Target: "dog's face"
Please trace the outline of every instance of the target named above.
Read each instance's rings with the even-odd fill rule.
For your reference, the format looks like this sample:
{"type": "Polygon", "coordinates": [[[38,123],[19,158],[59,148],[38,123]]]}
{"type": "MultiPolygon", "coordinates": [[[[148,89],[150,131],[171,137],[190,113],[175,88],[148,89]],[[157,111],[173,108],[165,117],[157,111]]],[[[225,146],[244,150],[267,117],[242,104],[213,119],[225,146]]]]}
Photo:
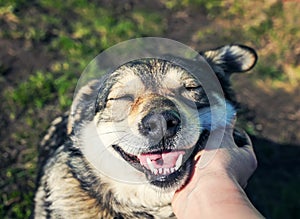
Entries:
{"type": "MultiPolygon", "coordinates": [[[[105,173],[118,170],[122,174],[134,175],[144,183],[164,191],[175,191],[185,184],[191,173],[195,154],[204,147],[205,139],[211,128],[211,105],[207,91],[202,81],[187,69],[171,61],[160,59],[141,59],[124,64],[110,74],[96,91],[93,87],[85,95],[89,97],[86,105],[95,106],[96,110],[88,113],[94,115],[88,117],[88,121],[80,122],[80,134],[83,139],[81,144],[82,150],[91,164],[99,170],[106,169],[105,173]],[[115,165],[118,167],[109,169],[108,165],[115,165]],[[102,152],[106,154],[102,156],[102,152]]],[[[232,120],[235,113],[230,88],[228,84],[229,76],[232,72],[242,72],[251,69],[256,61],[256,54],[252,49],[243,46],[233,45],[201,53],[210,65],[223,87],[224,96],[218,98],[226,98],[227,108],[227,121],[232,120]]],[[[89,108],[85,109],[81,103],[74,111],[74,115],[86,115],[89,108]]],[[[69,125],[74,128],[76,124],[76,118],[69,125]]],[[[200,75],[207,72],[199,72],[200,75]]]]}
{"type": "Polygon", "coordinates": [[[151,59],[132,62],[122,66],[113,73],[110,78],[113,82],[106,100],[106,106],[96,114],[97,124],[97,129],[98,133],[104,145],[118,153],[121,159],[128,163],[146,176],[150,183],[161,188],[165,188],[180,184],[179,181],[184,181],[190,171],[190,165],[191,155],[194,150],[199,147],[198,142],[201,130],[198,112],[198,108],[202,108],[209,107],[209,101],[199,81],[185,70],[164,60],[151,59]]]}

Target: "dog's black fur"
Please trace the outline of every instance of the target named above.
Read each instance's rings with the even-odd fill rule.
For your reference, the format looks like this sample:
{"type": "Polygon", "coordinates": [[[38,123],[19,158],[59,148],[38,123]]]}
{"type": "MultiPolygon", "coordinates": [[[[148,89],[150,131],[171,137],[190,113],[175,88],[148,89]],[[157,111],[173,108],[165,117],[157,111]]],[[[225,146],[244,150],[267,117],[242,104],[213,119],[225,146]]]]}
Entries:
{"type": "MultiPolygon", "coordinates": [[[[35,218],[168,218],[175,217],[172,211],[170,201],[163,205],[147,205],[145,200],[138,201],[138,197],[132,197],[132,200],[125,201],[119,198],[115,188],[111,186],[112,180],[104,178],[89,162],[86,158],[85,152],[81,149],[81,131],[88,122],[93,120],[96,114],[104,110],[108,101],[108,97],[115,80],[108,77],[105,80],[92,82],[85,91],[77,95],[74,101],[77,108],[71,110],[70,115],[65,115],[55,121],[40,145],[40,155],[39,164],[41,168],[38,175],[38,189],[36,195],[35,218]]],[[[254,50],[248,47],[240,45],[229,45],[212,50],[206,51],[200,53],[206,60],[216,74],[222,86],[224,93],[225,99],[235,107],[237,106],[234,93],[230,85],[230,75],[234,72],[242,72],[250,70],[256,64],[257,56],[254,50]]],[[[244,136],[235,130],[234,137],[237,145],[242,146],[246,143],[244,136]]],[[[160,195],[154,195],[159,199],[160,195]]],[[[124,189],[129,187],[125,185],[124,189]]]]}

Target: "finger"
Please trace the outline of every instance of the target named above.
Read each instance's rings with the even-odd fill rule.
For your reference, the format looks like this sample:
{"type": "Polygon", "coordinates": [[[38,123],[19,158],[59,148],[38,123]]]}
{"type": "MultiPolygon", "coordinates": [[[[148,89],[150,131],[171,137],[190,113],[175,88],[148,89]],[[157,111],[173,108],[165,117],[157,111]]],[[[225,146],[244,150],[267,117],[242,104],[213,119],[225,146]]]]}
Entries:
{"type": "Polygon", "coordinates": [[[234,115],[231,121],[231,124],[234,129],[237,119],[237,117],[238,116],[234,115]]]}
{"type": "Polygon", "coordinates": [[[250,137],[243,129],[243,135],[245,136],[247,143],[247,145],[251,145],[252,147],[252,142],[250,137]]]}
{"type": "Polygon", "coordinates": [[[229,133],[231,130],[231,133],[234,128],[237,120],[237,118],[235,114],[229,121],[227,119],[226,125],[222,127],[220,127],[224,129],[225,127],[225,130],[230,130],[229,133]]]}
{"type": "Polygon", "coordinates": [[[237,146],[235,139],[236,141],[235,135],[236,137],[236,129],[235,131],[234,127],[227,127],[224,131],[224,133],[223,138],[221,143],[221,147],[226,147],[224,148],[232,147],[230,148],[237,146]]]}
{"type": "Polygon", "coordinates": [[[257,167],[258,164],[256,156],[253,148],[252,145],[246,145],[241,148],[242,150],[246,151],[246,154],[247,152],[250,160],[249,164],[250,166],[249,165],[250,171],[251,169],[254,173],[254,171],[257,167]]]}
{"type": "Polygon", "coordinates": [[[224,131],[224,138],[225,136],[224,141],[225,139],[228,140],[233,140],[233,134],[235,131],[235,126],[237,119],[237,118],[238,117],[234,116],[229,124],[226,125],[225,129],[221,130],[224,131]]]}
{"type": "Polygon", "coordinates": [[[240,148],[242,148],[254,157],[255,157],[256,160],[256,156],[254,151],[252,142],[250,136],[244,131],[242,131],[243,138],[245,139],[244,145],[240,148]]]}
{"type": "Polygon", "coordinates": [[[234,143],[235,145],[232,135],[232,129],[233,128],[229,127],[225,129],[217,129],[210,133],[210,135],[204,150],[201,151],[201,153],[197,154],[196,160],[199,160],[196,165],[200,168],[203,168],[207,166],[213,159],[219,148],[228,148],[233,147],[234,143]]]}

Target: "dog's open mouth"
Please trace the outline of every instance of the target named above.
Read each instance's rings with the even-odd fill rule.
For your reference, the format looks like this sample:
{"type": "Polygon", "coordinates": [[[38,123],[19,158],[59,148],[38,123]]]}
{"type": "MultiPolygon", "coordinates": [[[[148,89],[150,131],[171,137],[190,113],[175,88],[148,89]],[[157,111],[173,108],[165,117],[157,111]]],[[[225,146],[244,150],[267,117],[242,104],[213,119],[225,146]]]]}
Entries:
{"type": "Polygon", "coordinates": [[[163,176],[168,175],[176,171],[181,167],[183,160],[183,156],[185,153],[185,151],[164,151],[160,153],[145,153],[138,156],[141,165],[152,172],[152,174],[160,176],[163,176]]]}
{"type": "Polygon", "coordinates": [[[180,180],[186,175],[188,175],[192,165],[193,159],[189,158],[192,152],[191,150],[167,150],[159,151],[148,153],[143,153],[137,156],[127,153],[120,147],[114,144],[113,147],[122,157],[125,160],[129,163],[134,167],[145,174],[147,178],[152,184],[163,188],[170,187],[175,184],[180,180]]]}

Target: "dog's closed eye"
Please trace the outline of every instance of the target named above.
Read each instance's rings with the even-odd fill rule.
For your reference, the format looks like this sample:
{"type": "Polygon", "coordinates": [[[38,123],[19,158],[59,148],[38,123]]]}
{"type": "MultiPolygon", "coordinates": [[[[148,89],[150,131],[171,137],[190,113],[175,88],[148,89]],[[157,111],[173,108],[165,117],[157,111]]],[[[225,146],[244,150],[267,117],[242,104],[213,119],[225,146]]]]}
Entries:
{"type": "Polygon", "coordinates": [[[202,86],[198,85],[200,86],[194,85],[196,86],[185,86],[184,88],[189,91],[202,91],[203,90],[202,86]]]}
{"type": "Polygon", "coordinates": [[[119,101],[117,100],[128,101],[133,102],[134,100],[134,99],[133,95],[127,94],[123,94],[125,95],[122,95],[114,97],[110,97],[106,100],[111,101],[119,101]]]}

